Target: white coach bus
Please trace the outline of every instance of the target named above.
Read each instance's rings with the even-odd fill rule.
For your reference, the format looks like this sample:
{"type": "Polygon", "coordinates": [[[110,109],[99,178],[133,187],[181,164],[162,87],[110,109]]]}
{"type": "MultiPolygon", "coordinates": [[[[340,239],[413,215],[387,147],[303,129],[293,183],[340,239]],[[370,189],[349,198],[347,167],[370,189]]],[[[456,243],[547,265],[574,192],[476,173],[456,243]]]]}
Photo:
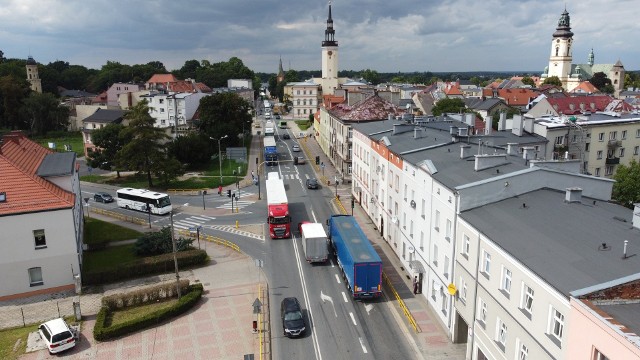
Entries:
{"type": "Polygon", "coordinates": [[[172,211],[172,207],[170,198],[167,194],[143,189],[125,188],[117,190],[117,206],[124,208],[147,212],[147,204],[150,208],[152,214],[166,214],[172,211]]]}

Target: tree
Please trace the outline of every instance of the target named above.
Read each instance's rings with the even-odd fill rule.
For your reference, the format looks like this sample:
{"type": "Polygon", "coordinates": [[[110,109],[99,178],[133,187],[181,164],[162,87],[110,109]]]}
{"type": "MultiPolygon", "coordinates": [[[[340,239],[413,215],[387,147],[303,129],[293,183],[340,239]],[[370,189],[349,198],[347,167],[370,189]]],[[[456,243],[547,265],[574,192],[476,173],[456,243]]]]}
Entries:
{"type": "Polygon", "coordinates": [[[360,74],[360,78],[361,77],[373,85],[376,85],[380,83],[380,76],[378,72],[374,70],[366,69],[367,70],[363,70],[360,74]]]}
{"type": "Polygon", "coordinates": [[[23,100],[27,97],[30,91],[28,83],[23,79],[17,78],[12,75],[8,75],[0,77],[0,128],[17,129],[26,129],[27,127],[22,109],[23,100]]]}
{"type": "Polygon", "coordinates": [[[613,189],[612,198],[628,208],[633,208],[635,203],[640,202],[640,164],[634,159],[627,165],[619,165],[613,177],[616,181],[613,185],[613,189]]]}
{"type": "Polygon", "coordinates": [[[69,120],[69,108],[61,104],[55,96],[50,93],[42,93],[32,92],[24,101],[24,105],[23,109],[32,135],[46,135],[47,131],[66,130],[69,120]]]}
{"type": "MultiPolygon", "coordinates": [[[[173,252],[173,247],[170,227],[163,227],[160,231],[145,233],[139,237],[134,245],[134,252],[136,256],[152,256],[165,254],[173,252]]],[[[176,239],[176,251],[185,251],[192,248],[193,239],[180,237],[176,239]]]]}
{"type": "Polygon", "coordinates": [[[533,87],[535,86],[535,82],[534,81],[531,77],[527,76],[523,77],[522,80],[521,80],[523,84],[528,85],[533,87]]]}
{"type": "Polygon", "coordinates": [[[552,76],[547,78],[546,78],[543,83],[544,84],[554,85],[560,87],[562,87],[562,83],[558,76],[552,76]]]}
{"type": "Polygon", "coordinates": [[[178,70],[173,72],[178,78],[186,79],[190,78],[193,79],[197,79],[197,70],[201,68],[200,62],[194,59],[185,61],[184,65],[178,70]]]}
{"type": "Polygon", "coordinates": [[[136,170],[147,175],[147,179],[149,188],[153,187],[152,177],[151,174],[161,171],[165,161],[167,161],[164,144],[169,138],[162,129],[154,127],[155,119],[149,115],[149,108],[145,99],[133,107],[124,117],[129,121],[129,125],[122,131],[122,135],[131,139],[118,153],[116,161],[116,166],[125,169],[136,170]]]}
{"type": "MultiPolygon", "coordinates": [[[[112,170],[115,164],[113,159],[116,159],[118,152],[131,140],[131,136],[122,131],[126,128],[121,124],[109,124],[102,128],[93,130],[91,133],[91,139],[96,148],[90,152],[86,163],[93,168],[99,168],[105,170],[112,170]]],[[[121,169],[116,167],[117,177],[119,178],[121,169]]]]}
{"type": "MultiPolygon", "coordinates": [[[[505,111],[506,113],[506,118],[513,118],[513,115],[517,115],[522,114],[520,110],[514,107],[509,106],[505,111]]],[[[500,116],[501,111],[496,111],[492,116],[492,128],[495,130],[499,129],[498,128],[498,124],[500,116]]]]}
{"type": "Polygon", "coordinates": [[[227,142],[227,146],[236,146],[240,144],[241,140],[236,134],[242,134],[243,123],[251,120],[251,105],[241,97],[234,93],[220,93],[200,99],[200,122],[198,125],[199,130],[207,137],[213,137],[218,138],[225,135],[229,135],[227,142]]]}
{"type": "Polygon", "coordinates": [[[607,77],[605,73],[601,72],[595,72],[590,80],[590,83],[601,91],[604,91],[604,89],[607,85],[611,85],[611,80],[607,77]]]}
{"type": "Polygon", "coordinates": [[[433,115],[438,116],[444,113],[459,113],[462,109],[462,111],[466,112],[466,108],[463,100],[458,98],[445,98],[438,101],[432,110],[433,115]]]}
{"type": "Polygon", "coordinates": [[[180,136],[175,139],[169,144],[168,149],[170,155],[182,163],[186,164],[187,168],[193,168],[208,163],[215,150],[211,141],[211,140],[202,134],[191,133],[185,136],[180,136]]]}

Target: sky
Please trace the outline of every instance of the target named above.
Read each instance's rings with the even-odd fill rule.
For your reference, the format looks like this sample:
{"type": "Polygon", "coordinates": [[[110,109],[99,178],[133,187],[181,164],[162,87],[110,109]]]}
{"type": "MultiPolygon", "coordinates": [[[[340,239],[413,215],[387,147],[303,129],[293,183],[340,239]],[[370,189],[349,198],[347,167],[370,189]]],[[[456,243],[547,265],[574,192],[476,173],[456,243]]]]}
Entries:
{"type": "MultiPolygon", "coordinates": [[[[276,73],[280,57],[285,70],[321,70],[321,48],[328,12],[328,1],[314,0],[0,0],[0,48],[6,58],[27,58],[30,54],[37,62],[45,64],[58,60],[99,70],[109,60],[131,65],[160,60],[168,70],[179,69],[188,60],[226,61],[235,55],[255,72],[276,73]]],[[[333,0],[332,4],[335,38],[339,44],[339,70],[357,70],[371,69],[380,72],[402,72],[527,71],[539,73],[548,65],[552,37],[565,6],[570,15],[574,36],[573,63],[585,63],[592,47],[596,63],[614,63],[620,59],[626,70],[640,70],[640,26],[637,22],[637,0],[613,0],[604,3],[600,0],[446,0],[333,0]]]]}

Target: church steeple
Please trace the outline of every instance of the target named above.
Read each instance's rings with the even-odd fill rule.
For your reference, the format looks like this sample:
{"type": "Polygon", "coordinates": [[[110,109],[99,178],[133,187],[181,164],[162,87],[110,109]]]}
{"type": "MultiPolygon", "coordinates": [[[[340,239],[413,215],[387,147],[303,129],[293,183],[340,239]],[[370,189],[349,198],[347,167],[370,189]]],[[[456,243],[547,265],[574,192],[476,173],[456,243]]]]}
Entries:
{"type": "Polygon", "coordinates": [[[593,66],[594,62],[594,55],[593,48],[592,48],[590,53],[589,54],[588,59],[588,63],[589,65],[593,66]]]}
{"type": "Polygon", "coordinates": [[[331,3],[329,3],[329,10],[327,22],[327,27],[325,31],[325,39],[322,43],[322,46],[336,46],[337,48],[338,44],[336,40],[335,42],[335,31],[333,28],[333,23],[331,9],[331,3]]]}
{"type": "Polygon", "coordinates": [[[282,64],[282,60],[280,56],[279,64],[279,68],[277,76],[277,82],[280,82],[284,80],[285,76],[282,64]]]}

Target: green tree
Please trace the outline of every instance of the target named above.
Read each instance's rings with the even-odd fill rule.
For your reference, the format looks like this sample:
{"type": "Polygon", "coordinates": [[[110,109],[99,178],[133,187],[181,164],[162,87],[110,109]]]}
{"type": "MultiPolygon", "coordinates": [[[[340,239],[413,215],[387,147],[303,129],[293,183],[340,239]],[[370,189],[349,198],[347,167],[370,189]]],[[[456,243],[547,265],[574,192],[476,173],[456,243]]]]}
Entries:
{"type": "Polygon", "coordinates": [[[604,92],[605,87],[612,84],[610,79],[608,78],[604,72],[595,72],[589,82],[599,90],[604,92]]]}
{"type": "Polygon", "coordinates": [[[32,135],[46,135],[48,131],[64,130],[67,128],[69,120],[69,108],[61,104],[55,96],[50,93],[42,93],[32,92],[24,101],[23,109],[29,125],[29,129],[32,135]]]}
{"type": "MultiPolygon", "coordinates": [[[[173,252],[173,247],[170,227],[164,227],[159,231],[146,233],[139,237],[134,245],[134,252],[136,256],[144,257],[145,256],[152,256],[165,254],[173,252]]],[[[176,251],[183,251],[190,250],[192,247],[193,239],[180,237],[176,239],[176,251]]]]}
{"type": "Polygon", "coordinates": [[[467,112],[465,105],[463,100],[458,98],[445,98],[438,101],[435,105],[432,110],[433,115],[437,116],[441,115],[445,113],[459,113],[462,109],[462,111],[467,112]]]}
{"type": "Polygon", "coordinates": [[[373,85],[376,85],[380,83],[380,75],[377,71],[368,69],[365,69],[367,70],[363,70],[360,74],[360,78],[361,77],[373,85]]]}
{"type": "Polygon", "coordinates": [[[179,136],[170,143],[168,147],[169,154],[176,159],[187,166],[187,168],[196,168],[209,162],[215,150],[211,140],[202,134],[191,133],[185,136],[179,136]]]}
{"type": "MultiPolygon", "coordinates": [[[[506,118],[513,118],[513,115],[520,114],[522,114],[520,110],[514,107],[509,106],[506,110],[505,108],[506,115],[506,118]]],[[[500,116],[501,111],[496,111],[492,116],[492,128],[495,130],[499,129],[498,128],[498,124],[500,116]]]]}
{"type": "Polygon", "coordinates": [[[627,165],[619,165],[613,177],[616,181],[613,185],[613,189],[612,198],[621,204],[629,208],[633,208],[635,203],[640,202],[640,164],[634,159],[627,165]]]}
{"type": "Polygon", "coordinates": [[[534,81],[531,77],[527,76],[523,77],[522,80],[521,80],[523,84],[528,85],[533,87],[535,86],[535,82],[534,81]]]}
{"type": "Polygon", "coordinates": [[[197,70],[201,68],[200,62],[194,59],[192,60],[187,60],[184,64],[180,69],[173,72],[178,78],[185,79],[189,78],[193,79],[197,79],[197,70]]]}
{"type": "Polygon", "coordinates": [[[22,109],[22,104],[24,100],[28,95],[30,91],[29,84],[23,78],[17,78],[12,75],[8,75],[0,77],[0,128],[6,128],[14,130],[19,129],[27,129],[27,125],[22,109]]]}
{"type": "Polygon", "coordinates": [[[624,87],[627,88],[631,88],[640,89],[640,73],[636,72],[627,72],[625,75],[625,80],[624,87]]]}
{"type": "Polygon", "coordinates": [[[200,122],[198,125],[199,130],[207,137],[213,137],[218,138],[225,135],[230,136],[225,140],[227,146],[236,146],[241,144],[241,140],[237,135],[242,133],[243,124],[251,120],[251,105],[241,97],[234,93],[220,93],[200,99],[200,122]]]}
{"type": "Polygon", "coordinates": [[[151,174],[162,172],[162,168],[168,159],[164,144],[169,138],[162,129],[154,127],[155,119],[149,115],[149,108],[145,99],[133,107],[124,117],[129,121],[129,125],[122,131],[122,135],[131,139],[118,153],[116,161],[116,166],[120,168],[134,170],[146,174],[149,188],[153,188],[153,183],[151,174]]]}
{"type": "Polygon", "coordinates": [[[103,128],[92,130],[91,135],[92,143],[97,147],[88,154],[87,164],[94,168],[99,168],[105,170],[111,170],[115,168],[119,179],[121,169],[115,166],[114,159],[116,159],[119,151],[131,140],[130,134],[122,131],[126,128],[121,124],[109,124],[103,128]]]}
{"type": "Polygon", "coordinates": [[[554,85],[560,87],[562,87],[562,83],[558,76],[552,76],[547,78],[546,78],[543,83],[544,84],[554,85]]]}

